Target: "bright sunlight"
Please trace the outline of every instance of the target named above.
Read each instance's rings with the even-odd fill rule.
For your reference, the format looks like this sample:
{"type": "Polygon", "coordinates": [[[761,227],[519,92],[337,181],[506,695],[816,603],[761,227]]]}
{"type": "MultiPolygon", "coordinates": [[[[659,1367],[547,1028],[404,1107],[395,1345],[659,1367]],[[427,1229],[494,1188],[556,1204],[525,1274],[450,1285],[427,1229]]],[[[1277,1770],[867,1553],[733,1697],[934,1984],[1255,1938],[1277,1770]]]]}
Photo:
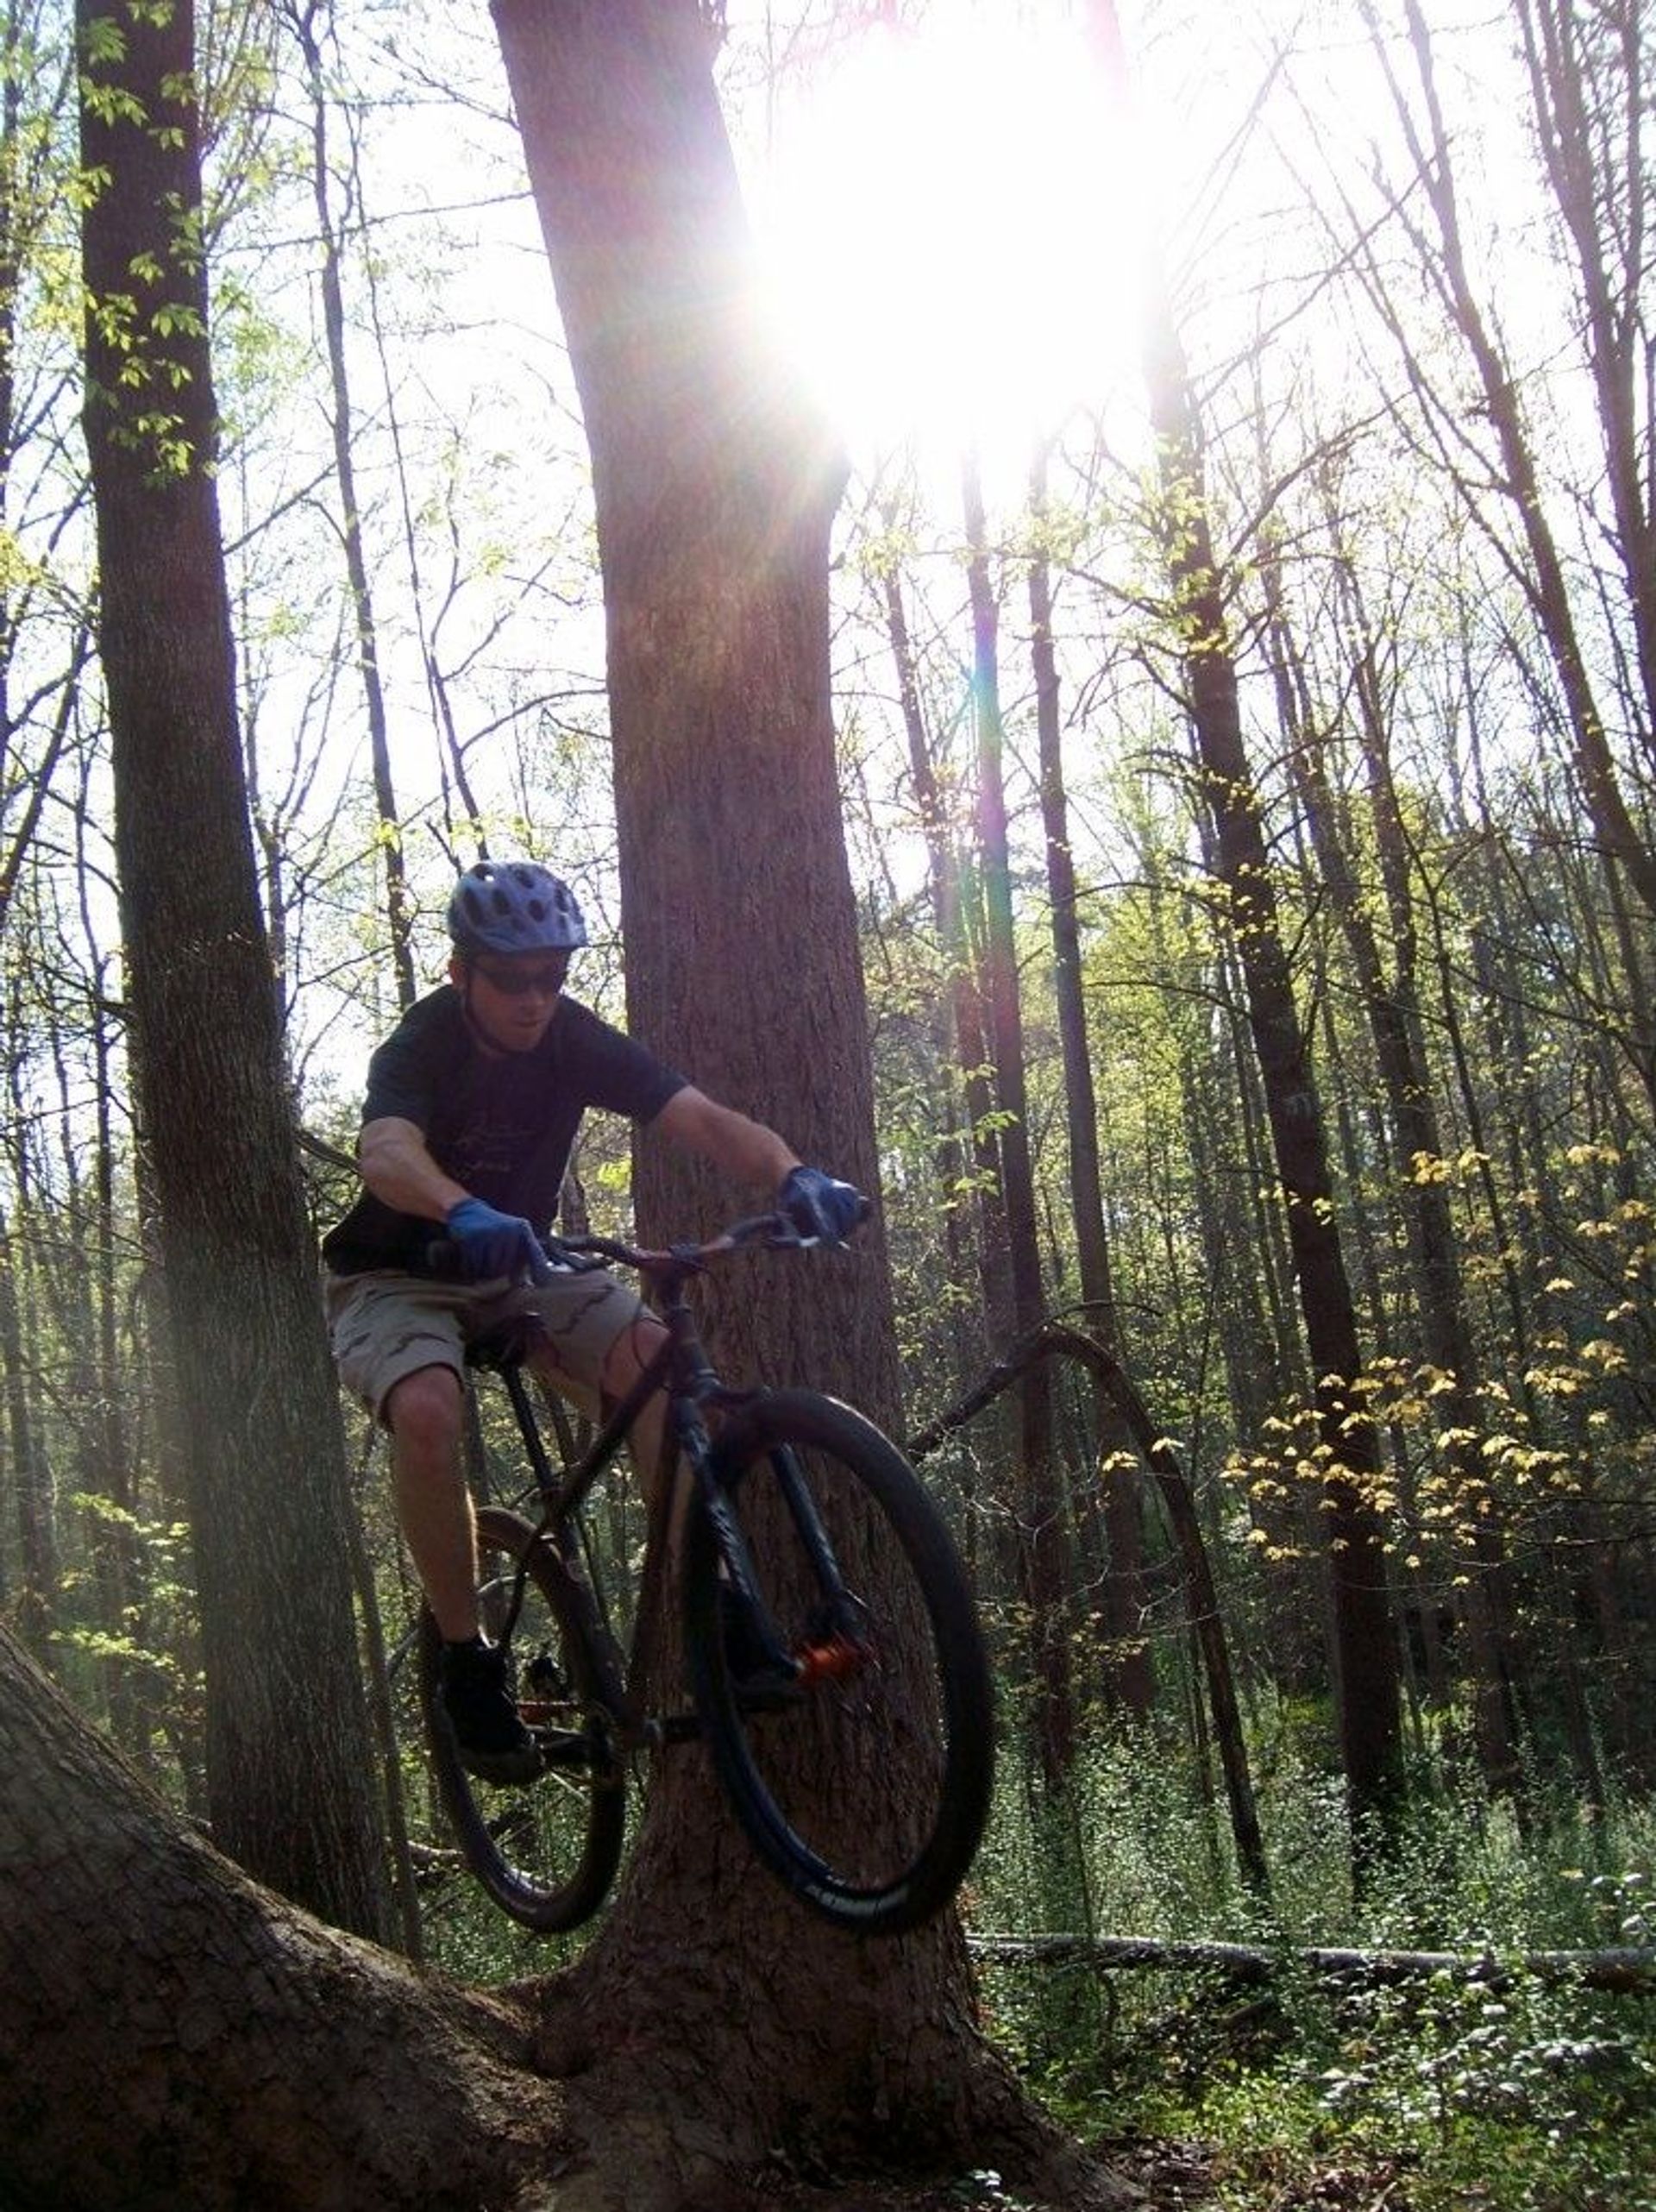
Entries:
{"type": "Polygon", "coordinates": [[[913,32],[876,26],[847,44],[776,118],[769,171],[753,206],[788,341],[856,456],[864,460],[906,439],[954,453],[975,441],[987,464],[1015,459],[1078,402],[1099,399],[1133,355],[1126,211],[1135,200],[1105,93],[1079,27],[1058,17],[1021,23],[1003,0],[992,10],[953,0],[913,32]]]}

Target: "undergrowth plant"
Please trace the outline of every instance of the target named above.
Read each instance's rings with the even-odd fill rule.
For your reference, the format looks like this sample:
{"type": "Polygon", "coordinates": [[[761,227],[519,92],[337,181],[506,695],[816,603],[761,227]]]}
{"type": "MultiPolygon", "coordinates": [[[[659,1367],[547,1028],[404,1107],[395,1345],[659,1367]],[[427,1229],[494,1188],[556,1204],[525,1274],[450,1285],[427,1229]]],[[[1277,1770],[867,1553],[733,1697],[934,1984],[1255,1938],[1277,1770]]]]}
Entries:
{"type": "Polygon", "coordinates": [[[1087,2134],[1201,2140],[1212,2146],[1218,2204],[1237,2208],[1300,2203],[1283,2175],[1327,2174],[1357,2161],[1371,2171],[1391,2212],[1656,2212],[1656,1991],[1607,1992],[1523,1962],[1536,1952],[1648,1950],[1656,1941],[1656,1806],[1639,1800],[1588,1809],[1566,1800],[1493,1804],[1470,1786],[1424,1798],[1408,1828],[1356,1896],[1336,1786],[1305,1763],[1276,1761],[1260,1803],[1274,1885],[1269,1906],[1241,1888],[1218,1814],[1182,1787],[1176,1765],[1142,1741],[1090,1751],[1063,1792],[1009,1786],[975,1877],[973,1926],[998,1931],[1240,1942],[1277,1954],[1268,1983],[1251,1985],[1215,1970],[1101,1972],[1082,1964],[992,1967],[984,1984],[992,2030],[1063,2117],[1087,2134]],[[1311,1947],[1451,1953],[1456,1964],[1396,1981],[1314,1972],[1304,1954],[1311,1947]]]}

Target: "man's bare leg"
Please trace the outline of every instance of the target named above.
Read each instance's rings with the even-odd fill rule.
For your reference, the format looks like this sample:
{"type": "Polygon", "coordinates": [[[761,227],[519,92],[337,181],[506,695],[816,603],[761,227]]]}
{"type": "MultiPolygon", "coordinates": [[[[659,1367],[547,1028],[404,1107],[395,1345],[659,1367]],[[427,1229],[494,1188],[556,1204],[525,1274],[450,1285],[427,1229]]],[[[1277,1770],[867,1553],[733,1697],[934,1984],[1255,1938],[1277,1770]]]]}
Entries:
{"type": "Polygon", "coordinates": [[[445,1641],[462,1642],[478,1634],[475,1527],[472,1502],[461,1471],[461,1392],[458,1377],[448,1367],[433,1365],[404,1378],[391,1392],[385,1413],[391,1431],[393,1495],[399,1523],[430,1611],[445,1641]]]}

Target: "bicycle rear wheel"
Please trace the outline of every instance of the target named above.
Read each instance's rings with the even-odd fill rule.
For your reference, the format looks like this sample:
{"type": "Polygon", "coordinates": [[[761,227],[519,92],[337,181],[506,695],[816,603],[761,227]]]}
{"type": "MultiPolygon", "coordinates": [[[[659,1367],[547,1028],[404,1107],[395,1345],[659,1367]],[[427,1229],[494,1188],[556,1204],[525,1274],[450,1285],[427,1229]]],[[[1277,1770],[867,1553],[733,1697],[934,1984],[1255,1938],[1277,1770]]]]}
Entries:
{"type": "MultiPolygon", "coordinates": [[[[510,1645],[520,1712],[539,1743],[545,1763],[541,1775],[528,1784],[492,1785],[466,1772],[437,1693],[441,1640],[434,1619],[423,1610],[420,1624],[420,1680],[428,1741],[440,1794],[461,1852],[490,1897],[515,1920],[542,1934],[570,1929],[591,1916],[610,1889],[622,1854],[625,1815],[624,1768],[614,1751],[580,1603],[561,1562],[545,1542],[535,1544],[510,1645]]],[[[498,1638],[505,1631],[518,1562],[534,1536],[530,1524],[504,1509],[485,1508],[477,1513],[480,1611],[485,1631],[498,1638]]]]}
{"type": "Polygon", "coordinates": [[[733,1636],[716,1536],[705,1505],[691,1517],[686,1554],[687,1643],[696,1700],[718,1776],[757,1855],[797,1896],[830,1920],[863,1932],[896,1933],[927,1920],[950,1900],[970,1864],[988,1817],[993,1776],[993,1691],[967,1576],[943,1518],[897,1448],[852,1409],[810,1392],[780,1392],[757,1400],[719,1435],[713,1464],[756,1559],[758,1582],[780,1643],[801,1669],[792,1687],[754,1693],[737,1680],[743,1639],[733,1636]],[[831,1561],[810,1549],[816,1530],[825,1536],[831,1561]]]}

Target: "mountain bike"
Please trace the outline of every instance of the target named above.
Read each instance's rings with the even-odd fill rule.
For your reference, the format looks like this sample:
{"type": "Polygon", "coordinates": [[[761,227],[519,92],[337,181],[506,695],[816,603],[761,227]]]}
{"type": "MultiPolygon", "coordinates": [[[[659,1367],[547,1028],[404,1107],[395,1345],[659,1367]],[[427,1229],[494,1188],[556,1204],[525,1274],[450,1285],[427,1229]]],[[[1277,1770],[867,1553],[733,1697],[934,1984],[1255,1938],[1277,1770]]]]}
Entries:
{"type": "Polygon", "coordinates": [[[809,1248],[779,1215],[739,1222],[708,1242],[652,1251],[599,1235],[546,1241],[552,1264],[636,1270],[666,1330],[662,1346],[570,1466],[554,1464],[530,1397],[521,1322],[475,1342],[467,1359],[503,1379],[527,1459],[534,1518],[507,1505],[478,1508],[480,1615],[486,1633],[507,1648],[521,1713],[542,1755],[533,1782],[495,1786],[467,1772],[438,1699],[439,1631],[424,1611],[418,1636],[422,1701],[438,1794],[464,1857],[492,1899],[518,1922],[546,1934],[574,1927],[596,1911],[613,1882],[624,1849],[629,1768],[637,1755],[705,1740],[724,1795],[761,1862],[806,1906],[844,1929],[893,1934],[922,1924],[952,1898],[975,1856],[987,1819],[993,1778],[993,1694],[969,1583],[944,1518],[897,1447],[850,1406],[807,1389],[732,1389],[718,1378],[706,1352],[687,1295],[691,1279],[742,1252],[809,1248]],[[600,1560],[587,1509],[643,1404],[664,1392],[674,1478],[655,1483],[637,1576],[600,1560]],[[690,1700],[658,1695],[674,1566],[690,1700]]]}

